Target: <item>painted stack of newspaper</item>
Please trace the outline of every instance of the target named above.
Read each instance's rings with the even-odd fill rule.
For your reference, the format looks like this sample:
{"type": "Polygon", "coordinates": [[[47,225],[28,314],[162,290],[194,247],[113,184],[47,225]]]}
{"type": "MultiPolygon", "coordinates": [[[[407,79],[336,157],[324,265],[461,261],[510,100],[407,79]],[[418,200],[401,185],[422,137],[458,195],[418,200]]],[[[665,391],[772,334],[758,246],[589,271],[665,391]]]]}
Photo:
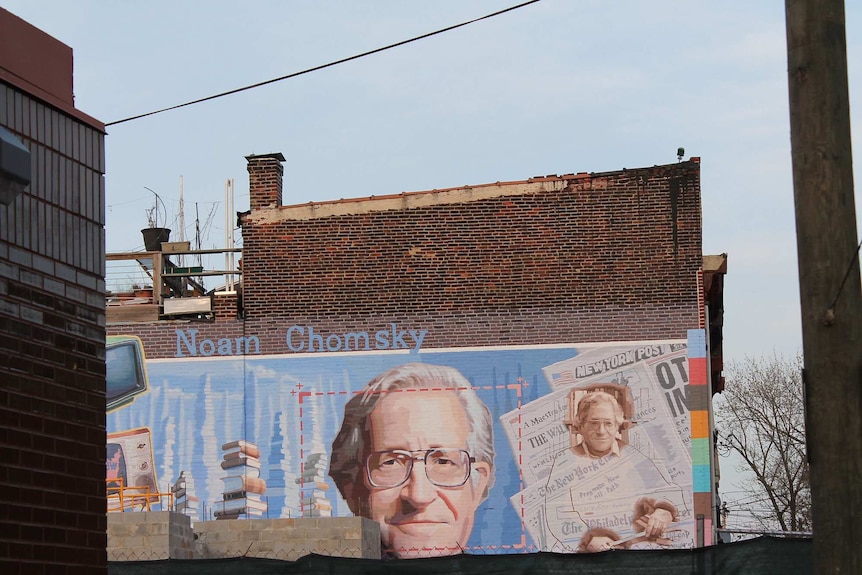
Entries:
{"type": "Polygon", "coordinates": [[[241,517],[252,518],[261,517],[267,509],[267,504],[262,497],[266,490],[266,483],[260,476],[260,451],[257,445],[241,440],[226,443],[222,446],[223,458],[221,465],[226,474],[222,479],[224,483],[222,500],[215,502],[213,506],[213,512],[216,519],[237,519],[241,517]]]}
{"type": "MultiPolygon", "coordinates": [[[[522,474],[522,491],[509,498],[539,551],[583,552],[592,537],[601,536],[615,549],[691,547],[694,541],[693,495],[689,415],[680,398],[689,392],[685,341],[675,340],[656,345],[618,344],[578,345],[576,357],[543,368],[551,392],[499,417],[522,474]],[[585,437],[590,431],[578,432],[578,408],[582,399],[597,391],[613,398],[620,420],[613,423],[615,436],[613,451],[602,456],[591,455],[585,437]],[[668,520],[660,537],[646,537],[643,528],[651,513],[668,520]]],[[[584,421],[584,429],[601,423],[584,421]]]]}
{"type": "Polygon", "coordinates": [[[199,499],[194,494],[194,479],[190,471],[181,471],[177,480],[173,485],[171,490],[173,495],[174,506],[174,510],[178,513],[186,515],[193,519],[197,516],[199,510],[198,505],[199,499]]]}
{"type": "Polygon", "coordinates": [[[305,461],[301,475],[296,481],[301,487],[301,512],[303,517],[330,517],[332,513],[332,505],[326,494],[330,486],[326,474],[329,463],[329,456],[323,451],[315,451],[308,455],[305,461]]]}

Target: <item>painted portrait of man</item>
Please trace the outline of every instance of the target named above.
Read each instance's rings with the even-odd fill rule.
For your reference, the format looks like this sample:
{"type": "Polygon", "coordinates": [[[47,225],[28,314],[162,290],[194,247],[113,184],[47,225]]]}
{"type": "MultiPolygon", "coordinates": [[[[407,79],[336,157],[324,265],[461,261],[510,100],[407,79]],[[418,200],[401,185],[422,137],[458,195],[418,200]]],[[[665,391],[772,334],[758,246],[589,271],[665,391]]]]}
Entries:
{"type": "Polygon", "coordinates": [[[461,373],[452,367],[415,363],[394,367],[377,376],[346,404],[342,426],[333,443],[329,474],[353,513],[377,521],[380,525],[382,549],[385,556],[405,558],[450,555],[462,552],[470,536],[478,507],[486,499],[494,481],[493,427],[490,412],[461,373]]]}
{"type": "Polygon", "coordinates": [[[630,424],[629,420],[631,408],[626,396],[627,390],[613,384],[602,384],[584,389],[572,389],[569,398],[569,412],[564,422],[569,426],[571,437],[571,450],[576,455],[594,459],[614,455],[619,456],[621,450],[627,443],[627,430],[630,424]]]}

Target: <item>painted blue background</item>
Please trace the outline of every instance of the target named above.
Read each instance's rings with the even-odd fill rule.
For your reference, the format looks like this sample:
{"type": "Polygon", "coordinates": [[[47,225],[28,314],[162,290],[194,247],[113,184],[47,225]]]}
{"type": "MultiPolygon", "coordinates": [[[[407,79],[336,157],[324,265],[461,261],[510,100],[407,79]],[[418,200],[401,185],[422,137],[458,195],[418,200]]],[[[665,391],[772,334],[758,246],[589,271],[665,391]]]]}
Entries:
{"type": "MultiPolygon", "coordinates": [[[[212,505],[222,497],[221,445],[240,438],[259,445],[262,477],[266,480],[268,509],[265,518],[300,516],[298,478],[301,464],[301,451],[307,457],[311,452],[330,451],[331,443],[341,424],[344,403],[376,375],[390,367],[416,361],[455,367],[465,375],[490,410],[495,424],[495,485],[479,509],[467,551],[475,553],[501,553],[533,550],[517,516],[508,499],[522,488],[512,451],[499,425],[499,416],[519,406],[518,390],[508,387],[520,383],[522,405],[550,392],[541,368],[576,355],[575,348],[498,348],[486,350],[406,353],[313,354],[259,357],[247,356],[216,359],[148,360],[149,392],[136,398],[134,402],[107,415],[108,433],[141,427],[151,429],[155,464],[160,491],[168,491],[182,470],[193,475],[193,492],[200,500],[200,511],[193,520],[211,519],[212,505]],[[298,392],[312,392],[302,402],[298,402],[298,392]],[[526,540],[528,548],[512,548],[526,540]]],[[[327,475],[326,480],[332,487],[326,491],[334,517],[352,514],[327,475]]]]}

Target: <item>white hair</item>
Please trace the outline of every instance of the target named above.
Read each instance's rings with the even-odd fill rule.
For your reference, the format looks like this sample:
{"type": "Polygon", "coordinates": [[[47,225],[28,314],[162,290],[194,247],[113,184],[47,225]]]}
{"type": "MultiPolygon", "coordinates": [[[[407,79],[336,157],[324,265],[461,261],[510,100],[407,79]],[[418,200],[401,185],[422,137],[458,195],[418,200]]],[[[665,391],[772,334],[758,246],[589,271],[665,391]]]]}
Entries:
{"type": "Polygon", "coordinates": [[[487,463],[490,467],[488,481],[482,496],[483,501],[494,483],[494,466],[493,425],[490,411],[478,396],[468,380],[456,368],[420,363],[409,363],[389,369],[371,380],[362,391],[349,400],[345,406],[342,426],[332,444],[329,475],[354,513],[359,515],[364,503],[355,490],[360,486],[364,486],[365,460],[369,438],[368,418],[380,400],[390,392],[407,389],[446,391],[455,392],[466,413],[470,427],[467,439],[467,450],[475,460],[487,463]]]}

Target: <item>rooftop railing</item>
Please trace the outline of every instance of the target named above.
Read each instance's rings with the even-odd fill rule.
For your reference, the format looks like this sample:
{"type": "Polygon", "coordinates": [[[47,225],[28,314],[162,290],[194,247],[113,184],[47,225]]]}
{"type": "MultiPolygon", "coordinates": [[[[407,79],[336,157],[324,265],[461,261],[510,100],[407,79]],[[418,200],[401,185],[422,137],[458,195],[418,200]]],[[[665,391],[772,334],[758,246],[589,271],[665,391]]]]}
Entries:
{"type": "Polygon", "coordinates": [[[212,293],[235,292],[240,282],[241,273],[240,264],[242,248],[229,248],[194,250],[190,249],[187,242],[162,243],[162,251],[129,252],[111,253],[106,254],[106,309],[108,323],[138,322],[189,316],[206,316],[212,314],[212,293]]]}

